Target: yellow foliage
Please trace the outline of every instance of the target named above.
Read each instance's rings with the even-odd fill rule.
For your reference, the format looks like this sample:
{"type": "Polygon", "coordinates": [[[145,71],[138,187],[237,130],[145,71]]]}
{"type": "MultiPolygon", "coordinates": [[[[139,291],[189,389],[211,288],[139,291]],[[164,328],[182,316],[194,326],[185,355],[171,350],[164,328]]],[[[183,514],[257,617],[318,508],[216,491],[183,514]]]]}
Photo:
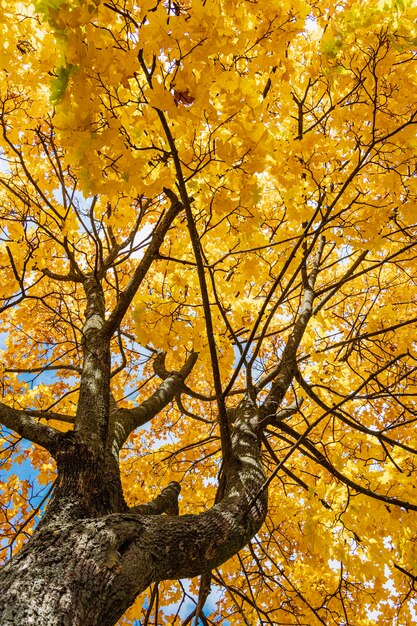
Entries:
{"type": "MultiPolygon", "coordinates": [[[[156,252],[112,345],[113,368],[112,393],[121,407],[135,407],[159,388],[150,364],[157,350],[167,351],[166,370],[179,370],[192,350],[200,356],[186,384],[193,392],[182,396],[183,407],[170,403],[148,426],[132,434],[121,454],[124,492],[129,506],[152,499],[170,479],[182,482],[181,513],[199,513],[213,504],[221,464],[211,340],[215,346],[223,389],[231,382],[226,406],[234,407],[247,385],[263,401],[271,387],[259,383],[277,366],[300,314],[321,236],[324,240],[311,319],[298,345],[297,375],[283,400],[283,408],[297,400],[300,410],[268,428],[265,467],[273,477],[268,520],[251,545],[213,574],[213,592],[206,612],[228,624],[267,623],[409,624],[413,614],[409,588],[417,573],[416,532],[416,432],[417,176],[415,163],[417,110],[417,9],[414,0],[244,2],[212,0],[122,2],[39,0],[33,4],[1,0],[0,5],[0,147],[1,219],[0,273],[2,401],[10,407],[75,415],[82,358],[82,331],[86,301],[77,272],[95,273],[100,263],[107,315],[114,309],[176,194],[182,208],[156,252]],[[183,208],[188,200],[202,257],[198,263],[183,208]],[[206,278],[208,304],[202,298],[201,270],[206,278]],[[207,305],[213,326],[208,336],[207,305]],[[243,367],[233,376],[239,359],[249,367],[243,367]]],[[[3,485],[0,524],[4,546],[18,549],[24,540],[20,532],[10,545],[11,530],[32,517],[28,485],[18,472],[3,485]]],[[[37,446],[23,448],[4,431],[1,463],[9,473],[13,462],[31,461],[41,485],[52,483],[56,470],[47,454],[37,446]]],[[[175,623],[171,605],[185,597],[180,587],[164,583],[160,590],[160,623],[175,623]]],[[[120,623],[143,619],[150,594],[139,598],[120,623]]],[[[63,431],[73,429],[70,421],[47,423],[63,431]]]]}

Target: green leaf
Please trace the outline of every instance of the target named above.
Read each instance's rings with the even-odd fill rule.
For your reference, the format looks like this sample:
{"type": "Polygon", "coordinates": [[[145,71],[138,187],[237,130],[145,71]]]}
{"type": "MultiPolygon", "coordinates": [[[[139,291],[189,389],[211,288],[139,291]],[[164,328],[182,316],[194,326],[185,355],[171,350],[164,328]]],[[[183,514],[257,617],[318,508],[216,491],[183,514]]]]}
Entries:
{"type": "Polygon", "coordinates": [[[50,100],[52,104],[57,104],[61,100],[64,95],[68,85],[69,80],[71,76],[74,72],[78,71],[78,66],[73,64],[68,64],[66,67],[62,66],[57,69],[57,77],[51,81],[50,90],[50,100]]]}
{"type": "Polygon", "coordinates": [[[49,21],[51,12],[58,12],[65,0],[35,0],[34,5],[36,10],[43,15],[46,21],[49,21]]]}

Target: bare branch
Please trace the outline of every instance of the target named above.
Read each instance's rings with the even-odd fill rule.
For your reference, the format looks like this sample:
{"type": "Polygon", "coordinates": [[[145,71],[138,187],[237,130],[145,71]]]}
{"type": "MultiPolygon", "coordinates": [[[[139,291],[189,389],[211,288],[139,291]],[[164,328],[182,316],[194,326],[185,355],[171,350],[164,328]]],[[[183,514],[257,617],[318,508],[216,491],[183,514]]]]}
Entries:
{"type": "Polygon", "coordinates": [[[121,294],[116,306],[109,317],[105,324],[104,331],[110,338],[119,326],[131,302],[147,273],[153,261],[158,258],[158,251],[168,230],[172,224],[175,218],[183,208],[181,202],[173,202],[170,207],[161,218],[158,224],[155,228],[149,245],[145,252],[124,292],[121,294]]]}

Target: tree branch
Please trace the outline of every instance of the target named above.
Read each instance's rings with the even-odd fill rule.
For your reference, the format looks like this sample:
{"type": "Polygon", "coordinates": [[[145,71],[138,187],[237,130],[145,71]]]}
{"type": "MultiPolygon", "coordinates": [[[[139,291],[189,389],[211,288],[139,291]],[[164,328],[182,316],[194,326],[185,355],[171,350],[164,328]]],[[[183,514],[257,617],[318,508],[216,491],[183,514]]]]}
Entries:
{"type": "Polygon", "coordinates": [[[135,512],[144,515],[159,515],[165,513],[171,515],[178,515],[179,513],[178,499],[181,488],[180,484],[175,481],[171,481],[167,487],[163,489],[159,495],[153,500],[145,504],[139,505],[131,508],[129,512],[135,512]]]}
{"type": "Polygon", "coordinates": [[[278,411],[275,415],[271,416],[267,416],[263,419],[260,420],[260,430],[262,430],[269,424],[274,424],[278,423],[295,414],[299,411],[303,403],[304,399],[302,397],[301,399],[285,407],[278,411]]]}
{"type": "MultiPolygon", "coordinates": [[[[175,169],[181,202],[185,210],[190,239],[196,263],[205,320],[207,338],[211,360],[213,380],[218,408],[218,417],[220,432],[223,456],[226,461],[231,457],[231,444],[225,400],[222,387],[220,370],[214,333],[209,299],[200,239],[195,222],[191,206],[191,202],[182,168],[182,164],[179,155],[174,137],[164,113],[161,109],[154,107],[159,119],[169,146],[175,169]]],[[[153,89],[152,80],[152,74],[147,67],[143,55],[142,48],[137,55],[149,87],[153,89]]],[[[175,193],[171,190],[163,189],[173,204],[177,201],[175,193]]]]}
{"type": "Polygon", "coordinates": [[[158,252],[161,245],[167,232],[175,218],[183,207],[180,202],[174,201],[166,212],[161,218],[158,224],[155,228],[149,245],[125,290],[120,296],[116,306],[113,310],[105,324],[104,331],[110,338],[119,326],[131,303],[133,298],[147,273],[152,263],[158,256],[158,252]]]}
{"type": "Polygon", "coordinates": [[[396,569],[405,575],[409,578],[414,582],[417,582],[417,576],[414,575],[410,572],[404,568],[395,563],[394,564],[394,568],[396,569]]]}
{"type": "Polygon", "coordinates": [[[198,358],[198,353],[194,352],[190,354],[181,370],[177,372],[168,372],[162,363],[165,358],[165,353],[160,353],[155,360],[154,365],[158,359],[159,363],[156,367],[162,375],[163,381],[156,391],[148,399],[143,401],[139,406],[130,409],[120,408],[112,412],[111,417],[112,425],[110,429],[111,436],[114,437],[114,443],[119,451],[131,432],[148,422],[160,412],[163,408],[169,404],[181,390],[183,386],[183,382],[192,370],[198,358]]]}
{"type": "Polygon", "coordinates": [[[262,379],[262,386],[273,380],[271,389],[261,407],[261,413],[264,418],[268,416],[274,417],[278,407],[281,403],[291,383],[296,372],[296,354],[313,311],[313,303],[315,295],[314,290],[314,286],[325,242],[325,238],[322,238],[320,244],[310,275],[306,276],[306,270],[304,270],[304,296],[300,312],[284,349],[281,360],[273,370],[262,379]]]}
{"type": "Polygon", "coordinates": [[[173,516],[169,515],[140,515],[130,512],[107,517],[106,524],[122,525],[125,529],[124,534],[129,534],[132,538],[123,563],[129,580],[136,580],[135,571],[145,563],[152,573],[152,580],[163,580],[193,577],[210,571],[238,552],[257,532],[265,519],[267,508],[267,495],[265,490],[254,505],[249,510],[247,506],[265,479],[265,475],[262,465],[260,443],[257,435],[258,423],[258,410],[250,398],[244,398],[238,408],[238,414],[232,434],[233,457],[237,461],[227,475],[224,499],[207,511],[196,515],[173,516]]]}
{"type": "Polygon", "coordinates": [[[372,498],[404,509],[417,511],[417,505],[394,497],[378,493],[357,483],[335,468],[333,464],[319,451],[310,439],[301,435],[294,429],[286,423],[280,423],[279,428],[286,433],[298,441],[301,436],[301,445],[313,455],[316,462],[326,469],[330,474],[355,491],[372,498]]]}
{"type": "Polygon", "coordinates": [[[70,272],[65,275],[56,273],[47,268],[43,268],[39,271],[45,276],[54,280],[64,282],[76,282],[81,283],[84,281],[84,277],[74,272],[70,272]]]}
{"type": "Polygon", "coordinates": [[[378,439],[380,443],[384,442],[394,447],[396,446],[404,449],[412,454],[417,454],[417,450],[409,446],[386,435],[382,432],[378,430],[373,430],[356,421],[346,416],[340,411],[339,411],[337,406],[330,407],[314,392],[312,388],[303,377],[298,370],[296,373],[296,380],[314,402],[329,415],[333,415],[348,426],[355,430],[378,439]]]}
{"type": "Polygon", "coordinates": [[[82,371],[81,367],[70,364],[62,364],[60,365],[47,365],[35,367],[25,368],[8,368],[4,369],[4,372],[11,373],[37,373],[47,371],[54,371],[65,370],[74,371],[78,373],[82,371]]]}
{"type": "Polygon", "coordinates": [[[62,433],[51,427],[40,423],[25,411],[14,409],[0,402],[0,422],[7,428],[11,429],[22,437],[32,442],[41,446],[46,449],[54,456],[56,452],[60,447],[62,440],[62,433]]]}
{"type": "Polygon", "coordinates": [[[55,420],[67,423],[73,424],[75,420],[74,416],[67,415],[65,414],[57,413],[50,411],[37,410],[33,409],[29,409],[25,412],[30,416],[37,417],[48,421],[51,420],[55,420]]]}

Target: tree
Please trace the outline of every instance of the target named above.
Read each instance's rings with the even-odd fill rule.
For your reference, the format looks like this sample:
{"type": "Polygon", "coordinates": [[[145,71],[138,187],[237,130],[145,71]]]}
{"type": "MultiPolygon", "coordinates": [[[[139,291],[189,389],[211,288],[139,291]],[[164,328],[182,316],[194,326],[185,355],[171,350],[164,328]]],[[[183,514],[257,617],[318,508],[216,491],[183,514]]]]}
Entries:
{"type": "Polygon", "coordinates": [[[37,0],[36,4],[2,1],[0,68],[1,136],[1,224],[2,466],[7,473],[0,519],[5,559],[14,554],[1,571],[0,617],[1,625],[108,625],[140,619],[142,624],[184,623],[278,624],[405,624],[414,621],[413,595],[417,578],[416,483],[417,466],[416,237],[417,8],[412,0],[251,2],[130,0],[37,0]],[[43,495],[34,499],[30,478],[13,465],[32,463],[43,495]],[[184,619],[178,612],[188,596],[194,604],[184,619]]]}

